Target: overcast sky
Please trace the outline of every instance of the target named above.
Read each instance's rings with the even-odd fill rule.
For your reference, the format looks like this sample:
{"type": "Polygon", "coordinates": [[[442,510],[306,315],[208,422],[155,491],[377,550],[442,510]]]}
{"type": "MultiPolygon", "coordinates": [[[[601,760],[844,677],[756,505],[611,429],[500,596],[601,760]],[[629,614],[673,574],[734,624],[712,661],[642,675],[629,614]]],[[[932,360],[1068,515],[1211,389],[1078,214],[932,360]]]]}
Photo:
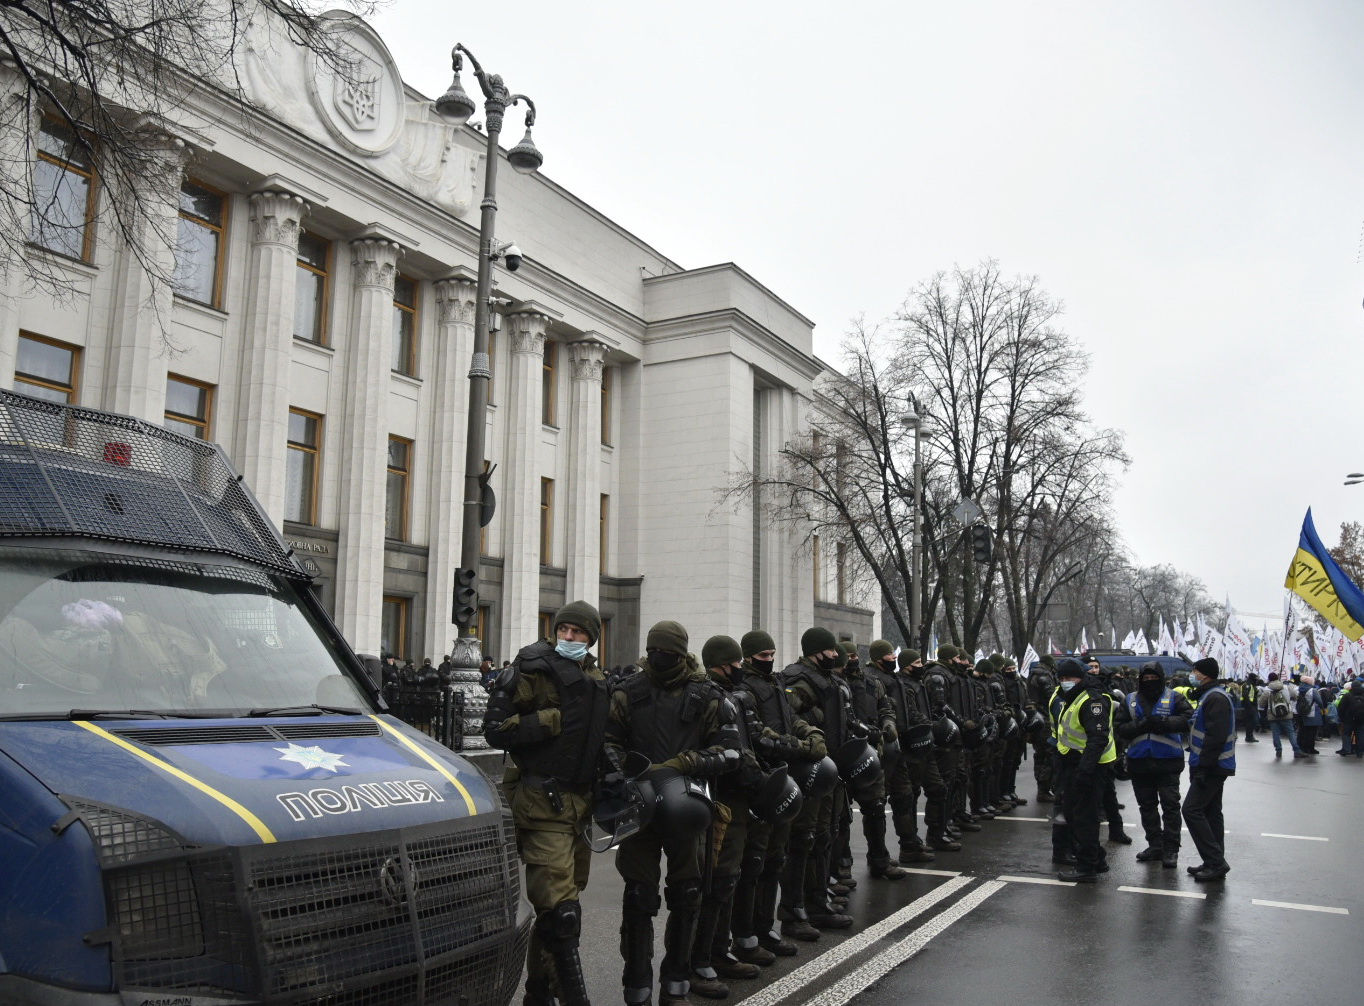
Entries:
{"type": "MultiPolygon", "coordinates": [[[[537,104],[544,173],[688,269],[733,260],[817,323],[816,352],[833,362],[851,318],[885,318],[916,283],[938,271],[997,258],[1005,274],[1031,274],[1067,306],[1063,325],[1093,356],[1084,399],[1096,422],[1124,430],[1133,463],[1115,503],[1127,543],[1140,564],[1174,563],[1244,612],[1279,613],[1283,578],[1308,505],[1327,544],[1336,543],[1339,522],[1364,516],[1364,487],[1342,488],[1343,473],[1364,470],[1357,393],[1364,310],[1364,265],[1358,264],[1364,209],[1364,4],[1357,0],[1103,3],[976,2],[799,4],[768,2],[458,4],[393,0],[373,21],[410,84],[435,97],[449,82],[448,50],[458,40],[537,104]]],[[[504,136],[519,139],[519,118],[510,118],[504,136]]]]}

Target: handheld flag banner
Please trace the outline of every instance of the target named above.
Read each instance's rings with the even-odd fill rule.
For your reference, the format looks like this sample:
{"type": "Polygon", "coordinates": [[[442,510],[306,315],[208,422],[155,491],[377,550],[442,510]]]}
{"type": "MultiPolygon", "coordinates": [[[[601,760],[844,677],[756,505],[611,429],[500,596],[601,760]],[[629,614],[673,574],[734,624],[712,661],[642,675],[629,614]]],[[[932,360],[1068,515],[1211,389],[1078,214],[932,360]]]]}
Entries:
{"type": "Polygon", "coordinates": [[[1298,545],[1285,581],[1285,587],[1302,597],[1311,607],[1352,641],[1358,641],[1364,634],[1364,592],[1352,582],[1327,551],[1317,534],[1309,507],[1303,523],[1298,545]]]}

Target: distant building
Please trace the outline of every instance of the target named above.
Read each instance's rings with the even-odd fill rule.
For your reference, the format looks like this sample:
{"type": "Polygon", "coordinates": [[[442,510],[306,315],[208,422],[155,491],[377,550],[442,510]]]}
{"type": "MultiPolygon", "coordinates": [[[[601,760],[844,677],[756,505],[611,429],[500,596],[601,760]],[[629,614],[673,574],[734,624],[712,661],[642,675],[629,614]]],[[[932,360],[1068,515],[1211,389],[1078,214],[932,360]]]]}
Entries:
{"type": "MultiPolygon", "coordinates": [[[[0,386],[147,418],[221,443],[320,584],[322,598],[358,651],[437,657],[450,650],[452,575],[458,564],[484,135],[440,121],[428,99],[407,88],[379,36],[357,20],[348,40],[371,71],[359,96],[297,47],[258,37],[243,55],[240,75],[261,112],[234,118],[204,86],[164,142],[164,171],[142,181],[179,233],[176,248],[148,239],[175,267],[177,291],[155,289],[100,217],[105,195],[94,168],[66,155],[60,126],[40,116],[31,121],[39,181],[57,196],[34,226],[30,251],[75,288],[69,299],[29,294],[13,273],[0,304],[0,386]]],[[[526,256],[520,271],[496,275],[503,322],[492,346],[488,449],[499,507],[483,539],[480,637],[499,663],[529,641],[566,599],[585,598],[602,608],[606,663],[638,657],[644,628],[663,617],[688,626],[697,650],[708,634],[766,627],[793,658],[801,631],[816,620],[865,645],[880,620],[857,601],[852,573],[827,545],[818,572],[802,533],[769,524],[749,506],[721,505],[719,490],[742,465],[768,466],[783,444],[802,430],[822,364],[812,355],[812,322],[732,263],[686,270],[542,175],[525,176],[499,171],[498,235],[514,238],[526,256]]],[[[0,63],[0,100],[22,92],[15,70],[0,63]]]]}

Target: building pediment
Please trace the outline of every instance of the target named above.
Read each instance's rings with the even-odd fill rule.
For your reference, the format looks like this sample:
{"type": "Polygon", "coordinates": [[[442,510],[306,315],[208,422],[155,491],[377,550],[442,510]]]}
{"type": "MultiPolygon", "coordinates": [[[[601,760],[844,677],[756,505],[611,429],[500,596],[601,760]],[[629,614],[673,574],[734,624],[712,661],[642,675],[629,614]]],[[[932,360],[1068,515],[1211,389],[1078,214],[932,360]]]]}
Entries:
{"type": "Polygon", "coordinates": [[[410,100],[395,62],[378,34],[361,19],[340,10],[322,15],[328,47],[321,51],[295,45],[276,19],[258,19],[249,27],[241,55],[241,78],[249,100],[259,108],[315,140],[341,152],[419,197],[461,216],[469,212],[473,201],[477,155],[458,141],[460,129],[440,120],[429,101],[410,100]]]}

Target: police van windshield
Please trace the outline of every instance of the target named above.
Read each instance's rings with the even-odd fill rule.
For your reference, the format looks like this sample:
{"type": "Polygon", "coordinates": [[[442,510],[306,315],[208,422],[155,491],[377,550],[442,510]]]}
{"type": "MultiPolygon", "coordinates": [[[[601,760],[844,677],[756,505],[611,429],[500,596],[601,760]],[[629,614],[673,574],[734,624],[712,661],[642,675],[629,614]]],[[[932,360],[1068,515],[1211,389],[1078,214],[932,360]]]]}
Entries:
{"type": "Polygon", "coordinates": [[[0,718],[139,711],[155,715],[232,716],[314,706],[372,712],[372,705],[344,671],[341,656],[305,607],[290,580],[251,569],[186,562],[158,562],[84,552],[37,549],[0,549],[0,718]]]}

